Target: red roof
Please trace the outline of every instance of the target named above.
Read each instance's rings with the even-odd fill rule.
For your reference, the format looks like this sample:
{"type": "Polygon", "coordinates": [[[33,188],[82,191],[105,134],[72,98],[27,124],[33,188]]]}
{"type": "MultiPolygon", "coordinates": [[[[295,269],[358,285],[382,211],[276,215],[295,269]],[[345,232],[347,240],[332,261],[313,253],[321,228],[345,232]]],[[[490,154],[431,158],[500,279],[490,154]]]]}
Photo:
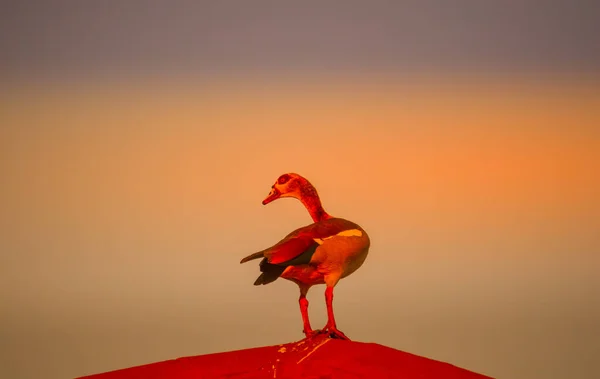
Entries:
{"type": "Polygon", "coordinates": [[[325,336],[318,336],[312,339],[286,344],[220,353],[181,358],[93,375],[80,378],[93,379],[121,379],[142,378],[146,379],[167,378],[180,379],[195,378],[276,378],[291,379],[302,378],[306,379],[317,378],[417,378],[481,379],[490,377],[479,374],[445,363],[418,356],[373,343],[354,342],[331,339],[325,336]]]}

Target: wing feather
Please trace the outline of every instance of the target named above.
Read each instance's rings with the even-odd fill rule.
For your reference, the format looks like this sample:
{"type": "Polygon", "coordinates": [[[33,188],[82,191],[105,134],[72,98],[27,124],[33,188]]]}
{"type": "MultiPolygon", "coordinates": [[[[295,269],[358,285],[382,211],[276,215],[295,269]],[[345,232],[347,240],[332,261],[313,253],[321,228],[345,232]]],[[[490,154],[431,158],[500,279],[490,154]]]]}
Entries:
{"type": "Polygon", "coordinates": [[[265,251],[264,256],[267,257],[269,263],[281,265],[292,265],[305,264],[309,262],[319,244],[314,239],[324,239],[340,233],[346,230],[358,228],[358,225],[343,219],[330,219],[325,221],[315,223],[296,230],[291,233],[275,245],[265,251]]]}
{"type": "Polygon", "coordinates": [[[297,258],[301,257],[304,253],[314,251],[319,244],[312,238],[304,236],[299,236],[290,238],[272,247],[269,251],[265,253],[269,263],[276,264],[285,264],[286,266],[292,264],[298,264],[309,263],[307,262],[301,262],[297,258]],[[291,261],[299,261],[292,263],[287,263],[291,261]]]}

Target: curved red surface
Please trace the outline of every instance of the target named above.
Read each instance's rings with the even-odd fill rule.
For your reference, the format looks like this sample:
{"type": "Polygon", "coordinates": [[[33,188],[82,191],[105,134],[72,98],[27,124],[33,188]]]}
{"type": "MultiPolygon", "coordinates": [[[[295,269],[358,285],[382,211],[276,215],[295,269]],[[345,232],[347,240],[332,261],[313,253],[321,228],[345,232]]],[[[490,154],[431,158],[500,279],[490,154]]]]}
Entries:
{"type": "Polygon", "coordinates": [[[177,379],[218,378],[283,378],[287,379],[306,378],[404,378],[437,379],[441,378],[460,379],[481,379],[489,377],[445,363],[418,356],[373,343],[354,342],[331,339],[325,336],[319,336],[314,338],[287,344],[182,358],[82,377],[86,379],[119,379],[142,378],[146,379],[169,378],[177,379]]]}

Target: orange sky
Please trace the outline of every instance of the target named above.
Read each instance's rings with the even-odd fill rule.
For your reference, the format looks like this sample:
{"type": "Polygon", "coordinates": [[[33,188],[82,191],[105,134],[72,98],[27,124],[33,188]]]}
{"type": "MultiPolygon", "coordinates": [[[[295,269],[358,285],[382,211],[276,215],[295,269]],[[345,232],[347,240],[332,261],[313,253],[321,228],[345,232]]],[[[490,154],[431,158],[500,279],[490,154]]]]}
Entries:
{"type": "MultiPolygon", "coordinates": [[[[9,339],[31,330],[26,340],[38,345],[41,355],[55,330],[75,330],[58,350],[73,353],[82,349],[100,358],[69,365],[66,355],[52,358],[63,374],[73,376],[181,356],[284,342],[301,337],[296,288],[284,282],[258,289],[251,286],[259,268],[238,263],[241,257],[270,245],[292,229],[311,222],[299,203],[286,199],[264,207],[260,203],[279,174],[292,170],[305,176],[315,184],[329,213],[358,222],[369,232],[374,244],[363,268],[336,288],[340,329],[358,340],[374,341],[499,377],[518,377],[517,373],[539,373],[542,368],[531,359],[516,354],[497,359],[525,333],[523,352],[535,355],[553,338],[564,338],[565,344],[546,352],[557,364],[551,373],[559,373],[594,343],[580,339],[592,329],[592,315],[600,316],[595,271],[600,265],[600,201],[600,93],[596,84],[576,82],[488,82],[411,81],[353,78],[349,81],[212,83],[168,86],[164,84],[90,86],[86,88],[54,86],[28,90],[8,89],[0,95],[1,244],[0,294],[7,309],[0,318],[9,339]],[[147,349],[153,333],[161,340],[161,348],[147,349]],[[147,311],[153,314],[145,321],[138,318],[147,311]],[[190,333],[197,343],[181,340],[190,333]],[[456,338],[465,344],[456,350],[456,338]],[[527,363],[531,371],[517,369],[527,363]],[[124,324],[125,313],[133,324],[124,324]],[[268,316],[270,329],[262,325],[268,316]]],[[[34,374],[19,351],[4,345],[3,354],[10,354],[12,372],[34,374]]],[[[324,319],[321,288],[311,290],[311,314],[317,326],[324,319]]]]}

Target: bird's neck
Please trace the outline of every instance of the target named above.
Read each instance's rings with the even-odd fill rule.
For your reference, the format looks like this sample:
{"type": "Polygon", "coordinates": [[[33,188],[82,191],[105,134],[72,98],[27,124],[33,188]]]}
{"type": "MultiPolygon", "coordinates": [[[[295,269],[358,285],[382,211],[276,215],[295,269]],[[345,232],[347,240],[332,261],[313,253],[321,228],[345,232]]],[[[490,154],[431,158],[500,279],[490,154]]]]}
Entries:
{"type": "Polygon", "coordinates": [[[302,187],[300,200],[306,208],[312,218],[314,222],[318,222],[332,218],[324,209],[321,203],[320,199],[316,190],[311,184],[307,183],[304,187],[302,187]]]}

